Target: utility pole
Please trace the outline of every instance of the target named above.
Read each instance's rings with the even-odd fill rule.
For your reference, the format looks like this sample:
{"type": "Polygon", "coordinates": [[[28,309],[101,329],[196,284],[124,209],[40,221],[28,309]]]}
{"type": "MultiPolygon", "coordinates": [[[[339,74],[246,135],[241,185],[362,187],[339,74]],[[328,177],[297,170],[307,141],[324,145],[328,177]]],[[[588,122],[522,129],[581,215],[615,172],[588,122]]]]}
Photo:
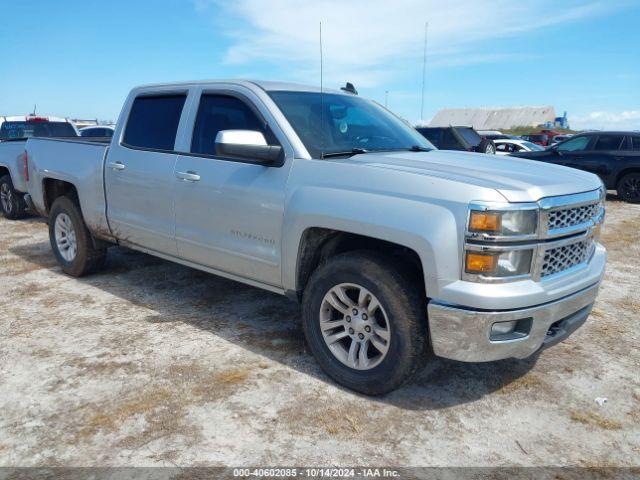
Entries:
{"type": "Polygon", "coordinates": [[[428,28],[429,23],[427,21],[425,24],[424,44],[423,61],[422,84],[421,105],[420,122],[422,122],[424,118],[424,100],[426,80],[426,70],[427,50],[428,28]]]}

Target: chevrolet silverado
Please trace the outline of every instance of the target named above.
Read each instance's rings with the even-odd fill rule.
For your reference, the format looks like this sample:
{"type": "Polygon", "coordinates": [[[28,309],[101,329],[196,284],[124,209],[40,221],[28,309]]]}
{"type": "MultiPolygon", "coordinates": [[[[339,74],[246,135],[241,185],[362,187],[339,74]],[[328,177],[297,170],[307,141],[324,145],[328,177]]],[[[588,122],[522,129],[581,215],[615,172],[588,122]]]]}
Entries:
{"type": "Polygon", "coordinates": [[[606,253],[597,236],[605,214],[603,183],[591,173],[533,161],[473,153],[439,151],[409,125],[384,108],[349,91],[336,91],[285,83],[235,80],[154,85],[134,88],[125,103],[110,143],[31,138],[27,143],[28,192],[36,210],[48,218],[51,247],[63,271],[77,277],[103,268],[108,246],[121,245],[299,300],[302,305],[302,326],[310,349],[325,372],[338,383],[365,394],[383,394],[400,386],[434,355],[467,362],[481,362],[509,358],[525,358],[566,338],[588,318],[604,273],[606,253]]]}

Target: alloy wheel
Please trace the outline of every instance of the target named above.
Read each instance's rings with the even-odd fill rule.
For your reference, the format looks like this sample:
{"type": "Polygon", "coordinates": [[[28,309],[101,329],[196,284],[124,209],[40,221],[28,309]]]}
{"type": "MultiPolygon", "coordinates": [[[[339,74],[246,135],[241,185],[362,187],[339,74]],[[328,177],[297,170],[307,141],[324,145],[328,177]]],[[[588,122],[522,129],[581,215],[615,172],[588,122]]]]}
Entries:
{"type": "Polygon", "coordinates": [[[633,175],[625,179],[622,185],[623,197],[627,200],[634,201],[638,201],[640,198],[640,176],[633,175]]]}
{"type": "Polygon", "coordinates": [[[356,284],[345,283],[334,286],[326,293],[321,304],[319,318],[320,326],[324,341],[331,352],[340,362],[355,370],[369,370],[379,365],[388,353],[391,336],[390,324],[387,315],[379,301],[368,289],[356,284]]]}
{"type": "Polygon", "coordinates": [[[55,239],[58,250],[63,259],[71,263],[75,258],[77,253],[77,242],[76,233],[72,222],[69,216],[65,213],[60,213],[55,220],[54,231],[55,239]]]}
{"type": "Polygon", "coordinates": [[[10,187],[7,183],[2,183],[0,186],[0,200],[2,208],[5,213],[10,213],[13,209],[13,193],[10,187]]]}

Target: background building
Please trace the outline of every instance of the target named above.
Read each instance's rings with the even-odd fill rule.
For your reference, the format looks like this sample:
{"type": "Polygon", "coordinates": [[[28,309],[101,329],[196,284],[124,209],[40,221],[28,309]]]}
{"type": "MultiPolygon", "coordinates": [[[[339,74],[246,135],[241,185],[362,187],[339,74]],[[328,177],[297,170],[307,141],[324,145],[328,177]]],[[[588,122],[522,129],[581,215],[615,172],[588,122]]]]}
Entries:
{"type": "Polygon", "coordinates": [[[557,117],[553,106],[523,106],[521,107],[493,108],[453,108],[440,110],[431,121],[429,126],[441,127],[450,125],[463,126],[471,126],[478,130],[491,130],[510,129],[519,127],[555,126],[559,121],[568,126],[565,112],[564,117],[557,117]]]}

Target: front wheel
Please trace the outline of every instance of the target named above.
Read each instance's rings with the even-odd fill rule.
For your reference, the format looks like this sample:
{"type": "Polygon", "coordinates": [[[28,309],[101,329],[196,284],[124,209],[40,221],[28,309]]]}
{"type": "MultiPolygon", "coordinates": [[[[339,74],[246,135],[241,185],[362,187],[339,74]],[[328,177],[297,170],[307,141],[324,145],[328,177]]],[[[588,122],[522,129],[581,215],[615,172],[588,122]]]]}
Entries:
{"type": "Polygon", "coordinates": [[[26,216],[27,210],[23,195],[15,190],[10,175],[6,175],[0,178],[0,208],[3,214],[7,219],[14,220],[22,218],[26,216]]]}
{"type": "Polygon", "coordinates": [[[55,256],[63,271],[72,276],[79,277],[100,270],[104,265],[106,258],[106,248],[96,248],[90,233],[86,226],[79,208],[75,202],[67,197],[59,197],[52,205],[49,218],[49,233],[51,246],[55,256]]]}
{"type": "Polygon", "coordinates": [[[496,153],[496,149],[495,144],[492,140],[488,139],[483,139],[479,145],[477,150],[481,153],[488,154],[492,155],[496,153]]]}
{"type": "Polygon", "coordinates": [[[626,175],[619,181],[617,189],[618,195],[625,201],[631,203],[640,203],[640,173],[631,173],[626,175]]]}
{"type": "Polygon", "coordinates": [[[356,252],[336,256],[317,269],[312,276],[303,294],[303,326],[308,345],[324,371],[337,382],[353,390],[370,395],[381,395],[396,389],[410,378],[425,363],[427,352],[427,336],[426,299],[415,281],[408,280],[406,274],[386,257],[369,252],[356,252]]]}

